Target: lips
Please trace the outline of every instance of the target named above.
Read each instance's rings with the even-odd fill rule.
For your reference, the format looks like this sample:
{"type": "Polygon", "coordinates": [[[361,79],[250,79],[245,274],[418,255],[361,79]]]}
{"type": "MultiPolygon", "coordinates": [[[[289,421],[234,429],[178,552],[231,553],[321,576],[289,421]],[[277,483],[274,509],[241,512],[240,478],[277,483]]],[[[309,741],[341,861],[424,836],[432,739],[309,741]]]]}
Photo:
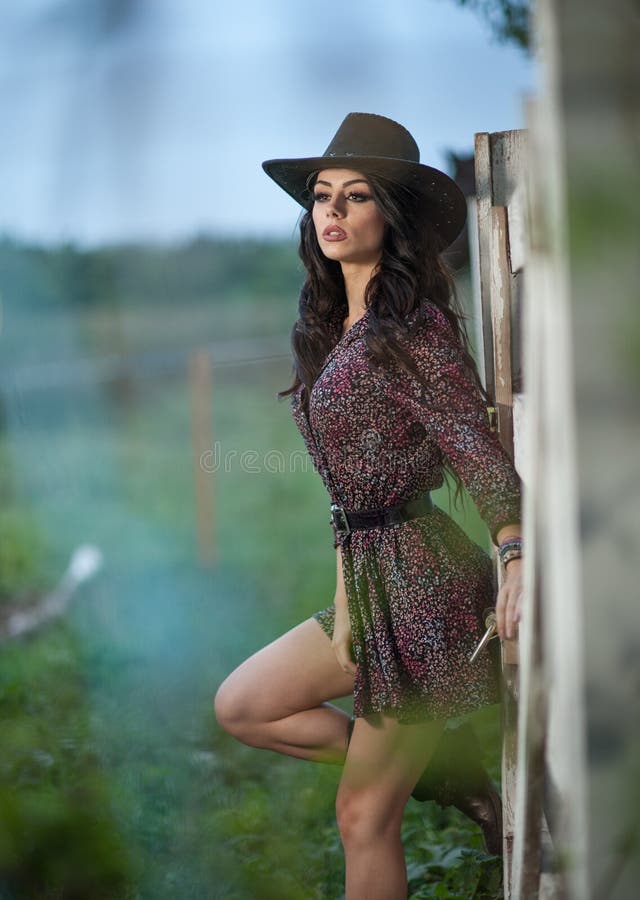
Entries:
{"type": "Polygon", "coordinates": [[[333,224],[326,227],[323,232],[323,238],[328,241],[339,241],[344,240],[347,236],[346,232],[337,225],[333,224]]]}

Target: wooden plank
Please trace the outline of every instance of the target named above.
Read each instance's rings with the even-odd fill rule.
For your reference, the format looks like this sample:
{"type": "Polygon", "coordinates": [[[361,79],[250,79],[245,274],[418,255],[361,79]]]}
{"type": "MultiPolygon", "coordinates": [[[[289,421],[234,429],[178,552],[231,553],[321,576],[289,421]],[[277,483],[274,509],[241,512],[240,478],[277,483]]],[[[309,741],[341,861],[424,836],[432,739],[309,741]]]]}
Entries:
{"type": "MultiPolygon", "coordinates": [[[[543,655],[540,600],[542,559],[540,540],[532,540],[527,552],[527,610],[519,629],[519,645],[520,649],[517,766],[515,793],[515,821],[511,876],[511,900],[537,900],[540,890],[542,800],[545,772],[545,750],[547,717],[546,696],[542,660],[543,655]]],[[[530,516],[526,516],[525,529],[530,523],[530,516]]],[[[538,516],[534,526],[540,522],[538,516]]],[[[527,529],[527,537],[532,533],[527,529]]]]}
{"type": "MultiPolygon", "coordinates": [[[[489,296],[494,366],[494,386],[500,441],[510,455],[512,455],[513,439],[511,408],[511,371],[510,324],[511,318],[507,212],[505,207],[492,207],[488,221],[491,259],[489,296]]],[[[504,834],[503,859],[506,896],[510,896],[510,888],[512,876],[512,856],[515,830],[514,799],[518,774],[517,739],[517,707],[519,670],[514,652],[515,641],[502,641],[503,674],[505,689],[503,700],[502,794],[503,800],[503,830],[504,834]]],[[[502,586],[503,576],[502,569],[498,564],[498,588],[502,586]]]]}
{"type": "Polygon", "coordinates": [[[521,284],[525,261],[525,237],[527,212],[522,208],[526,203],[525,190],[523,183],[526,165],[527,129],[518,129],[507,131],[490,133],[490,150],[492,170],[492,206],[505,207],[507,211],[508,256],[509,286],[511,309],[511,358],[512,362],[511,383],[517,391],[522,390],[519,367],[520,353],[520,323],[523,316],[520,308],[522,293],[521,284]]]}
{"type": "MultiPolygon", "coordinates": [[[[476,134],[476,178],[480,298],[482,305],[482,316],[485,375],[485,384],[495,398],[500,441],[513,459],[513,447],[511,339],[511,305],[513,276],[511,270],[509,251],[508,213],[506,205],[496,208],[494,182],[500,183],[500,195],[505,197],[504,148],[513,148],[508,134],[502,133],[497,143],[494,135],[476,134]],[[492,156],[494,145],[497,149],[496,159],[492,156]]],[[[519,647],[517,639],[501,643],[504,692],[502,707],[502,740],[503,856],[505,896],[510,897],[512,875],[511,867],[514,838],[514,804],[517,776],[519,647]]],[[[501,569],[494,554],[499,589],[503,578],[501,569]]],[[[517,161],[509,156],[509,173],[517,169],[517,161]]],[[[516,140],[515,145],[517,154],[519,145],[516,140]]]]}
{"type": "Polygon", "coordinates": [[[492,205],[510,208],[522,179],[523,167],[526,152],[525,148],[527,139],[526,129],[515,129],[510,131],[494,132],[490,134],[490,152],[492,163],[492,205]]]}
{"type": "Polygon", "coordinates": [[[474,344],[478,369],[483,384],[486,389],[486,374],[487,370],[485,356],[483,318],[483,309],[481,289],[479,242],[477,202],[475,197],[468,197],[467,201],[468,215],[468,230],[470,272],[472,296],[472,308],[474,332],[474,344]]]}
{"type": "Polygon", "coordinates": [[[490,216],[491,240],[490,306],[493,341],[495,395],[500,439],[507,452],[512,456],[513,438],[512,411],[511,364],[511,274],[509,265],[507,211],[505,207],[492,207],[490,216]]]}
{"type": "Polygon", "coordinates": [[[504,684],[501,712],[502,745],[501,774],[503,821],[503,889],[506,900],[511,899],[512,867],[515,815],[514,800],[516,793],[517,771],[517,734],[518,712],[517,698],[518,666],[508,662],[504,656],[505,642],[502,642],[502,669],[504,684]]]}
{"type": "MultiPolygon", "coordinates": [[[[577,446],[574,434],[574,399],[570,293],[567,262],[568,258],[565,149],[556,68],[561,60],[556,3],[543,0],[536,7],[536,30],[546,49],[540,98],[526,108],[530,137],[527,160],[530,245],[525,301],[526,367],[531,441],[527,449],[532,458],[533,481],[529,493],[530,513],[525,509],[525,539],[540,546],[529,548],[531,557],[545,560],[533,577],[540,581],[536,594],[540,608],[542,658],[537,664],[547,689],[545,775],[557,791],[558,801],[552,834],[554,855],[565,870],[545,879],[553,882],[557,897],[582,900],[591,896],[587,870],[587,821],[582,621],[583,596],[579,586],[580,535],[578,531],[577,446]]],[[[525,580],[529,561],[525,552],[525,580]]]]}
{"type": "MultiPolygon", "coordinates": [[[[518,638],[520,652],[517,769],[514,804],[515,826],[511,872],[510,897],[514,900],[532,900],[539,897],[542,838],[542,803],[546,764],[547,700],[547,686],[545,682],[542,607],[545,546],[541,538],[541,522],[548,518],[546,504],[541,500],[540,485],[549,462],[545,459],[544,362],[545,344],[542,338],[543,326],[537,295],[538,291],[536,260],[527,247],[527,273],[525,282],[524,313],[527,342],[524,349],[527,380],[527,416],[518,437],[519,445],[519,471],[527,488],[523,500],[523,534],[525,545],[523,565],[524,600],[518,638]]],[[[527,177],[522,195],[528,206],[529,186],[527,177]]],[[[547,894],[550,887],[547,880],[544,887],[547,894]]],[[[528,158],[523,147],[523,162],[528,158]]]]}
{"type": "MultiPolygon", "coordinates": [[[[514,368],[518,371],[519,410],[518,449],[522,451],[524,443],[522,379],[520,373],[520,340],[514,346],[514,336],[520,338],[523,300],[522,278],[527,262],[527,205],[526,168],[527,130],[476,135],[479,194],[478,214],[481,297],[483,308],[484,346],[490,343],[493,360],[493,384],[491,389],[495,397],[500,440],[524,481],[522,460],[516,458],[513,410],[514,404],[514,368]]],[[[522,900],[538,896],[540,877],[542,788],[545,772],[544,760],[546,709],[539,673],[540,656],[542,649],[539,620],[533,619],[523,664],[521,638],[502,641],[502,666],[505,691],[502,713],[503,739],[502,769],[504,836],[504,895],[522,900]]],[[[497,566],[498,588],[503,583],[502,570],[497,566]]]]}
{"type": "Polygon", "coordinates": [[[509,229],[510,271],[515,274],[524,268],[526,253],[526,220],[523,175],[526,170],[526,149],[527,139],[526,128],[499,132],[495,132],[490,135],[490,151],[492,163],[492,206],[506,206],[509,229]]]}
{"type": "Polygon", "coordinates": [[[528,413],[527,396],[522,392],[516,393],[514,392],[512,396],[512,419],[514,464],[520,476],[524,479],[525,473],[530,471],[529,445],[527,440],[526,425],[528,418],[528,413]]]}
{"type": "Polygon", "coordinates": [[[494,394],[494,377],[493,338],[491,324],[490,284],[491,272],[491,209],[493,197],[490,142],[488,133],[475,133],[475,146],[474,155],[478,243],[478,256],[480,275],[480,291],[482,311],[481,326],[484,364],[484,384],[489,393],[494,394]]]}
{"type": "MultiPolygon", "coordinates": [[[[521,174],[507,208],[510,263],[510,271],[514,274],[524,270],[527,252],[526,225],[526,204],[525,189],[522,182],[521,174]]],[[[526,160],[523,156],[522,163],[523,169],[526,169],[526,160]]],[[[526,153],[524,147],[521,152],[526,153]]]]}

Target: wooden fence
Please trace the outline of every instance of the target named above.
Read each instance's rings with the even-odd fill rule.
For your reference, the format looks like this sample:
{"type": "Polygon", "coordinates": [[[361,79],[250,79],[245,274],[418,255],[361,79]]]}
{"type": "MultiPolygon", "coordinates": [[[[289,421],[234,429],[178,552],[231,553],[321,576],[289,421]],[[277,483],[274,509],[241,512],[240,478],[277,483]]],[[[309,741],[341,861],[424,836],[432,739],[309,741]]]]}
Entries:
{"type": "Polygon", "coordinates": [[[608,5],[589,0],[536,0],[532,19],[533,43],[538,51],[539,90],[525,105],[526,129],[476,135],[477,235],[472,253],[478,260],[477,320],[481,323],[486,384],[497,396],[499,434],[524,482],[524,608],[517,641],[504,641],[503,773],[505,897],[512,899],[621,900],[637,897],[640,874],[640,763],[638,580],[640,454],[637,445],[640,422],[640,307],[637,302],[640,171],[638,156],[640,20],[634,0],[612,0],[608,5]]]}
{"type": "MultiPolygon", "coordinates": [[[[569,798],[558,789],[566,786],[566,760],[581,760],[580,647],[577,630],[570,625],[579,622],[578,597],[570,549],[578,546],[572,514],[577,507],[572,491],[571,401],[569,386],[566,303],[562,288],[561,258],[546,237],[560,228],[557,205],[554,201],[553,165],[537,167],[540,154],[530,152],[532,140],[551,140],[543,115],[548,108],[530,102],[527,108],[530,129],[476,135],[475,148],[480,285],[478,319],[482,321],[485,381],[496,399],[498,432],[524,483],[523,521],[525,602],[518,638],[501,643],[504,682],[502,778],[504,823],[504,892],[508,899],[582,897],[584,886],[577,884],[585,865],[572,868],[575,891],[570,891],[563,862],[568,851],[580,854],[583,831],[575,820],[584,803],[579,769],[569,798]],[[553,559],[558,540],[563,547],[563,560],[553,559]],[[563,604],[556,602],[559,588],[564,594],[563,604]],[[562,585],[551,582],[561,576],[562,585]]],[[[501,584],[501,570],[496,556],[496,576],[501,584]]]]}

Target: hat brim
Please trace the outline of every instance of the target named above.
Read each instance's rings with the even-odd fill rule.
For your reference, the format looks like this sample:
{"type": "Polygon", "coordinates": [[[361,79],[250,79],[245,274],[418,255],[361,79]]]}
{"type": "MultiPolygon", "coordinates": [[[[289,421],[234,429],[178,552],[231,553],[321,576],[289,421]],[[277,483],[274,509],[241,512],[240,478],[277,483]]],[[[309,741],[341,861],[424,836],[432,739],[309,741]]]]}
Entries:
{"type": "Polygon", "coordinates": [[[367,174],[377,174],[404,185],[418,193],[424,202],[425,213],[445,242],[445,246],[450,246],[457,238],[465,225],[467,214],[467,204],[465,196],[454,180],[440,170],[420,163],[392,158],[350,155],[331,157],[326,156],[297,159],[273,159],[262,162],[262,169],[287,193],[308,211],[313,206],[313,198],[307,186],[308,176],[315,171],[330,168],[347,168],[367,174]]]}

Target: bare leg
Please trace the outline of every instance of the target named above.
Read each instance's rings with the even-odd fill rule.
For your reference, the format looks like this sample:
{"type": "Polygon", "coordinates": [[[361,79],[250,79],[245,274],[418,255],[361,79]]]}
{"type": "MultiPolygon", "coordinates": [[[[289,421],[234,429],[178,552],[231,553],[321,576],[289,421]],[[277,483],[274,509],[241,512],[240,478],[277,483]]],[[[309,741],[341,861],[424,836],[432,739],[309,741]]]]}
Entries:
{"type": "Polygon", "coordinates": [[[405,806],[413,788],[433,753],[446,724],[444,720],[414,725],[400,725],[394,718],[379,715],[356,720],[336,801],[336,813],[346,859],[346,900],[407,900],[407,873],[401,838],[401,825],[405,806]]]}
{"type": "Polygon", "coordinates": [[[330,641],[315,619],[307,619],[247,659],[224,680],[215,697],[215,710],[219,724],[242,742],[304,759],[345,764],[335,805],[346,861],[346,900],[407,900],[406,867],[400,834],[404,808],[412,790],[433,753],[444,728],[444,721],[415,725],[399,725],[396,720],[381,715],[357,719],[345,760],[348,714],[326,701],[353,693],[353,677],[339,667],[330,641]]]}
{"type": "Polygon", "coordinates": [[[215,711],[218,722],[228,732],[244,743],[305,759],[336,763],[344,762],[346,749],[348,714],[326,701],[353,693],[354,679],[339,666],[329,638],[315,619],[311,618],[304,621],[251,656],[230,674],[220,686],[215,696],[215,711]]]}

